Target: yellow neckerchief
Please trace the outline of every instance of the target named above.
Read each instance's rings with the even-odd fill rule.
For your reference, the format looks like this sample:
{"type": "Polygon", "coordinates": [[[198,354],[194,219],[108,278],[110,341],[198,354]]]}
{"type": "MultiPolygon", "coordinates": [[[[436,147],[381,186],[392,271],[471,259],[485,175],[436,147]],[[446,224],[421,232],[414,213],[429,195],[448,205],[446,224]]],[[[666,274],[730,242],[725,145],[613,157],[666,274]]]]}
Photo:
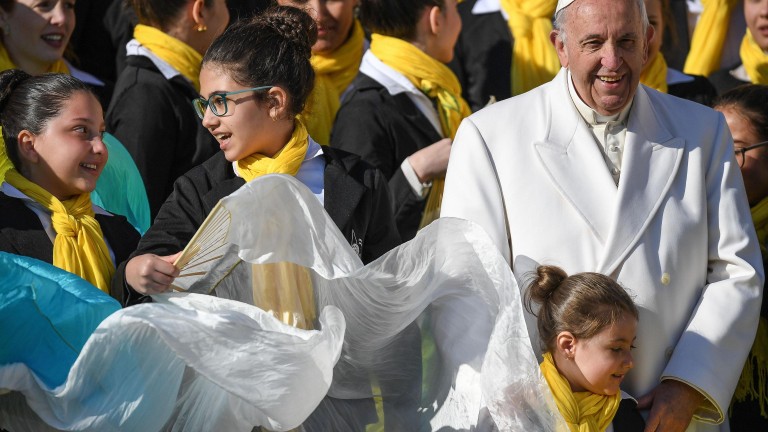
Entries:
{"type": "Polygon", "coordinates": [[[768,240],[768,198],[765,198],[751,208],[751,213],[753,222],[759,243],[763,256],[768,255],[766,252],[766,243],[768,240]]]}
{"type": "Polygon", "coordinates": [[[331,129],[340,105],[340,97],[358,73],[364,47],[364,31],[359,21],[355,19],[351,34],[347,41],[333,52],[326,55],[320,54],[312,54],[311,62],[316,74],[315,79],[315,84],[302,114],[302,118],[310,135],[316,142],[326,145],[330,143],[331,129]]]}
{"type": "Polygon", "coordinates": [[[5,143],[4,139],[2,135],[2,127],[0,127],[0,185],[4,181],[5,173],[13,167],[12,163],[8,157],[5,148],[5,143]]]}
{"type": "Polygon", "coordinates": [[[552,27],[552,17],[557,4],[557,0],[500,0],[500,4],[508,17],[507,23],[514,38],[511,78],[512,86],[512,95],[521,94],[549,81],[557,74],[561,66],[555,50],[549,38],[552,27]]]}
{"type": "Polygon", "coordinates": [[[95,217],[89,194],[85,193],[68,200],[60,201],[46,190],[22,176],[13,168],[6,173],[5,181],[52,212],[51,219],[52,226],[56,234],[53,244],[53,265],[80,276],[106,293],[110,293],[111,278],[115,270],[99,224],[95,217]]]}
{"type": "Polygon", "coordinates": [[[740,49],[740,56],[744,67],[750,79],[753,84],[768,84],[768,56],[756,43],[749,29],[748,28],[742,41],[740,49]]]}
{"type": "MultiPolygon", "coordinates": [[[[18,68],[12,60],[11,60],[7,51],[3,44],[0,44],[0,71],[3,71],[11,69],[16,69],[18,68]]],[[[50,66],[46,72],[51,73],[61,73],[70,74],[70,70],[66,64],[62,59],[59,59],[50,66]]]]}
{"type": "Polygon", "coordinates": [[[664,93],[668,93],[668,87],[666,79],[668,67],[663,55],[659,52],[651,59],[650,59],[643,71],[640,78],[641,83],[664,93]]]}
{"type": "Polygon", "coordinates": [[[688,55],[684,67],[684,71],[686,74],[708,76],[719,69],[722,55],[722,50],[728,31],[730,15],[740,0],[702,0],[703,10],[694,30],[688,55]]]}
{"type": "Polygon", "coordinates": [[[553,394],[558,408],[572,432],[600,432],[605,430],[611,423],[618,409],[621,399],[620,392],[613,396],[601,395],[589,392],[573,392],[567,380],[557,370],[551,355],[549,352],[543,354],[544,359],[540,366],[542,372],[553,394]]]}
{"type": "MultiPolygon", "coordinates": [[[[440,120],[443,136],[453,138],[460,123],[464,118],[471,114],[470,108],[461,95],[461,86],[457,78],[447,66],[431,57],[410,43],[403,40],[373,33],[370,50],[381,61],[406,77],[417,88],[437,103],[437,108],[440,120]]],[[[440,204],[443,192],[444,178],[433,179],[432,188],[426,203],[420,226],[424,227],[439,217],[440,204]]]]}
{"type": "Polygon", "coordinates": [[[272,158],[261,154],[255,153],[242,159],[237,162],[237,170],[240,176],[248,182],[263,175],[274,173],[288,174],[294,177],[298,171],[307,152],[309,144],[309,136],[305,127],[301,121],[297,119],[294,122],[294,130],[290,139],[272,158]]]}
{"type": "MultiPolygon", "coordinates": [[[[311,278],[307,269],[289,262],[279,262],[253,266],[252,276],[254,304],[261,309],[271,313],[279,320],[286,324],[303,329],[313,329],[316,313],[311,278]]],[[[265,174],[278,173],[296,175],[307,152],[309,144],[309,136],[305,127],[300,120],[296,119],[293,133],[288,143],[272,158],[259,154],[254,154],[237,162],[237,172],[248,182],[265,174]]]]}
{"type": "Polygon", "coordinates": [[[146,25],[138,24],[134,30],[133,36],[139,43],[161,59],[166,62],[191,82],[198,92],[200,88],[199,79],[199,75],[201,67],[202,55],[190,46],[183,42],[165,33],[160,30],[146,25]]]}

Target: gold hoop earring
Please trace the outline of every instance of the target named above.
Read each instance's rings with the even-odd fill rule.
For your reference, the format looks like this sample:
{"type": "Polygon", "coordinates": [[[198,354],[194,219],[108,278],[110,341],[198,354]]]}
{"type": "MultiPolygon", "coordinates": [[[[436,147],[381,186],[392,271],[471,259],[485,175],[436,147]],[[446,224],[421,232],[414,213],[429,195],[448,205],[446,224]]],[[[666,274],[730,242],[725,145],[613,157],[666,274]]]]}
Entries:
{"type": "Polygon", "coordinates": [[[196,29],[198,33],[199,32],[203,32],[207,31],[207,26],[203,24],[199,25],[198,25],[196,29]]]}

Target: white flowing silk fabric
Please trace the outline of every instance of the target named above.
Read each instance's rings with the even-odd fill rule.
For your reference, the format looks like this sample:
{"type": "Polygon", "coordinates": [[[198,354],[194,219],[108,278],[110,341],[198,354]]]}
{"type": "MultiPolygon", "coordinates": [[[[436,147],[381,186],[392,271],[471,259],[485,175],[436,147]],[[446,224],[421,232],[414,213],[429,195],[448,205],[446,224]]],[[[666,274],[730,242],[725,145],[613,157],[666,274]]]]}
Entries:
{"type": "Polygon", "coordinates": [[[13,430],[43,430],[40,421],[60,430],[127,431],[250,431],[254,425],[281,431],[308,425],[319,416],[322,424],[341,425],[333,417],[355,413],[315,409],[329,400],[369,401],[373,392],[384,399],[384,418],[389,427],[416,419],[418,430],[469,430],[560,431],[566,429],[538,367],[525,326],[518,287],[511,270],[483,230],[469,221],[442,218],[420,231],[416,237],[365,267],[313,194],[291,176],[269,175],[256,179],[220,202],[218,223],[206,226],[218,258],[195,268],[195,276],[176,279],[189,292],[154,296],[156,303],[135,306],[118,311],[103,321],[86,343],[64,384],[53,389],[43,386],[22,364],[0,366],[0,387],[14,391],[0,398],[0,426],[8,425],[13,430]],[[260,264],[290,262],[309,269],[319,318],[314,330],[302,330],[287,326],[247,302],[253,300],[252,273],[260,264]],[[422,339],[434,341],[434,354],[422,360],[422,339]]]}

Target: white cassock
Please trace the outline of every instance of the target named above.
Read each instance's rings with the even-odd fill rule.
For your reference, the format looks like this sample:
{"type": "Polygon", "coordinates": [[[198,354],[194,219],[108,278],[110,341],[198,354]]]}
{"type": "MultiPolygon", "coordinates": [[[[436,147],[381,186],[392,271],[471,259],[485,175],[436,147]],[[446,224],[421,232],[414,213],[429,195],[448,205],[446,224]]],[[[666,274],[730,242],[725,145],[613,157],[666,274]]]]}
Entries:
{"type": "MultiPolygon", "coordinates": [[[[593,271],[613,276],[630,292],[641,311],[634,367],[623,384],[624,390],[638,398],[667,378],[682,380],[707,395],[688,431],[728,430],[727,425],[707,425],[723,420],[756,330],[763,284],[762,262],[738,165],[734,161],[732,140],[723,117],[712,109],[639,86],[628,117],[621,177],[617,188],[592,134],[570,99],[565,68],[550,82],[525,94],[494,104],[464,120],[455,138],[449,163],[441,215],[474,220],[486,230],[510,264],[522,288],[526,274],[540,264],[559,265],[570,273],[593,271]]],[[[528,317],[531,340],[538,341],[534,318],[528,317]]]]}

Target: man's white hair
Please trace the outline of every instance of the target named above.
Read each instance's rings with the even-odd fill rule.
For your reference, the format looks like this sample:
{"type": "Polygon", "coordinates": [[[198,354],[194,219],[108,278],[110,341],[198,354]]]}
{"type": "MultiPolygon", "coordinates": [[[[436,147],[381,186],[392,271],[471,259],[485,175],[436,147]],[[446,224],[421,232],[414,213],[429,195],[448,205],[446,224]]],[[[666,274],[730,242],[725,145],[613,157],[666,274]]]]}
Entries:
{"type": "MultiPolygon", "coordinates": [[[[558,31],[559,37],[565,45],[567,36],[565,28],[569,11],[573,9],[572,5],[568,5],[572,7],[565,7],[556,12],[553,22],[553,28],[558,31]]],[[[643,34],[643,37],[647,30],[649,23],[644,0],[609,0],[612,1],[633,1],[641,13],[643,34]]]]}

